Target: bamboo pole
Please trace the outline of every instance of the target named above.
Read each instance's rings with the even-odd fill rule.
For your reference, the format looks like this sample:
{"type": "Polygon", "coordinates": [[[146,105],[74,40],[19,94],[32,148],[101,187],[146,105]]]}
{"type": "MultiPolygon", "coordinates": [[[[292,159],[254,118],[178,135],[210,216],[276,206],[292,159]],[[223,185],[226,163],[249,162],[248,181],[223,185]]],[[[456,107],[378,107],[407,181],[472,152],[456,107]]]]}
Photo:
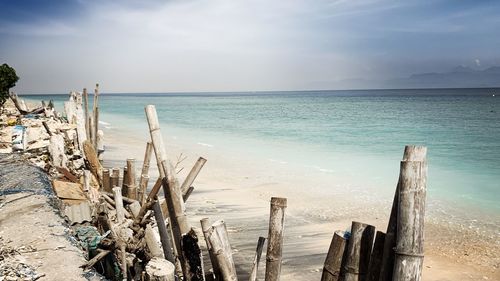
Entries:
{"type": "Polygon", "coordinates": [[[346,250],[346,245],[348,240],[345,236],[345,231],[335,231],[325,260],[322,274],[321,281],[337,281],[339,278],[342,263],[346,250]]]}
{"type": "Polygon", "coordinates": [[[181,186],[182,194],[185,195],[191,186],[207,160],[203,157],[199,157],[199,158],[189,173],[184,181],[181,186]]]}
{"type": "Polygon", "coordinates": [[[157,224],[163,251],[164,257],[169,261],[173,263],[175,263],[175,258],[172,249],[172,244],[169,233],[168,233],[163,215],[161,210],[161,206],[157,200],[153,206],[153,210],[154,214],[157,224]]]}
{"type": "Polygon", "coordinates": [[[266,266],[265,281],[276,281],[280,279],[282,257],[282,253],[284,229],[285,210],[287,206],[287,199],[285,198],[272,197],[270,205],[270,213],[269,228],[266,261],[266,266]]]}
{"type": "Polygon", "coordinates": [[[362,281],[366,280],[372,247],[375,231],[375,227],[367,224],[352,221],[351,236],[347,244],[346,258],[344,260],[341,270],[340,281],[362,281]]]}
{"type": "Polygon", "coordinates": [[[145,153],[141,174],[139,185],[138,196],[138,200],[143,204],[144,204],[146,200],[145,196],[147,187],[147,185],[149,178],[149,171],[151,159],[153,151],[153,147],[151,142],[147,142],[145,153]]]}
{"type": "Polygon", "coordinates": [[[237,275],[235,266],[232,255],[232,250],[229,241],[226,226],[223,220],[219,220],[214,223],[209,229],[207,235],[216,259],[220,273],[219,279],[220,277],[224,281],[237,281],[237,275]]]}
{"type": "Polygon", "coordinates": [[[256,281],[257,279],[258,270],[263,248],[266,238],[262,237],[259,237],[256,250],[249,279],[249,281],[256,281]]]}
{"type": "Polygon", "coordinates": [[[141,203],[141,206],[145,204],[147,199],[145,195],[146,195],[148,183],[149,181],[149,177],[150,176],[142,174],[141,177],[140,184],[138,190],[138,196],[137,200],[141,203]]]}
{"type": "Polygon", "coordinates": [[[110,171],[109,169],[103,169],[102,186],[104,191],[108,192],[112,192],[111,184],[110,171]]]}
{"type": "Polygon", "coordinates": [[[145,239],[146,244],[150,252],[153,257],[157,257],[164,258],[164,256],[160,244],[161,246],[160,241],[158,241],[151,226],[152,225],[147,224],[146,226],[144,239],[145,239]]]}
{"type": "Polygon", "coordinates": [[[127,182],[125,185],[127,192],[126,191],[126,196],[132,199],[137,199],[137,190],[136,177],[135,164],[135,160],[136,159],[131,158],[127,159],[127,182]]]}
{"type": "Polygon", "coordinates": [[[98,107],[99,99],[99,84],[96,84],[96,86],[94,92],[93,112],[94,122],[93,134],[92,137],[93,137],[92,142],[96,151],[97,151],[97,137],[99,126],[99,105],[98,107]]]}
{"type": "Polygon", "coordinates": [[[393,280],[408,281],[420,281],[421,279],[424,254],[424,224],[426,193],[427,169],[427,164],[423,161],[402,161],[400,171],[400,185],[398,205],[397,232],[393,280]]]}
{"type": "MultiPolygon", "coordinates": [[[[394,249],[396,246],[397,232],[396,234],[397,226],[397,212],[398,208],[399,188],[400,183],[397,184],[390,215],[384,243],[384,248],[380,273],[379,281],[392,281],[395,254],[394,249]]],[[[427,148],[423,146],[406,145],[404,150],[403,161],[426,161],[427,148]]]]}
{"type": "Polygon", "coordinates": [[[90,133],[90,129],[89,116],[88,99],[88,95],[87,90],[85,87],[83,90],[83,101],[84,111],[85,123],[85,127],[86,135],[87,139],[91,139],[90,133]]]}
{"type": "Polygon", "coordinates": [[[115,186],[119,186],[120,169],[118,168],[114,168],[112,169],[111,182],[111,188],[115,186]]]}
{"type": "Polygon", "coordinates": [[[220,271],[215,254],[208,238],[210,227],[211,229],[209,218],[204,218],[200,221],[205,241],[207,245],[207,249],[212,266],[212,271],[214,275],[216,280],[218,280],[220,275],[220,271]]]}
{"type": "Polygon", "coordinates": [[[378,281],[380,274],[381,265],[382,261],[383,250],[385,238],[385,233],[381,232],[382,231],[377,231],[376,234],[372,252],[370,259],[369,267],[368,272],[367,281],[378,281]]]}

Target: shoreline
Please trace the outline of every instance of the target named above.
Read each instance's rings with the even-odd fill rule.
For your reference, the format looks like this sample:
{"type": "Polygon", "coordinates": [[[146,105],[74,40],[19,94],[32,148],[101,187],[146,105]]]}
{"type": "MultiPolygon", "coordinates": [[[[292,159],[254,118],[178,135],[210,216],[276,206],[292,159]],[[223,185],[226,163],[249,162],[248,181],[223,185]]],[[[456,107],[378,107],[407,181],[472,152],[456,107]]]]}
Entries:
{"type": "MultiPolygon", "coordinates": [[[[228,175],[225,169],[235,163],[227,162],[223,165],[205,155],[209,147],[201,146],[194,150],[192,145],[177,143],[174,138],[166,137],[167,154],[174,158],[181,153],[189,158],[183,163],[188,169],[199,155],[207,158],[208,162],[194,184],[195,189],[187,205],[187,212],[193,225],[199,225],[199,219],[209,215],[212,219],[223,219],[227,222],[230,240],[235,252],[234,256],[236,264],[250,264],[252,259],[257,236],[266,236],[267,220],[263,219],[268,211],[268,199],[272,196],[287,196],[289,200],[285,230],[285,239],[283,269],[282,276],[299,280],[306,280],[313,277],[320,277],[325,255],[334,230],[343,229],[353,220],[358,220],[372,224],[380,230],[385,231],[390,205],[389,199],[385,209],[380,202],[355,213],[347,205],[344,210],[338,206],[332,208],[342,214],[334,218],[322,215],[323,210],[328,210],[327,199],[317,204],[315,209],[302,204],[303,194],[294,194],[276,182],[253,180],[243,174],[236,176],[232,174],[228,175]],[[315,213],[315,216],[305,214],[315,213]]],[[[424,260],[423,280],[476,280],[481,279],[500,280],[499,261],[500,243],[497,232],[486,233],[484,229],[463,225],[446,223],[445,217],[426,219],[426,256],[424,260]]],[[[110,167],[122,167],[126,158],[135,158],[141,163],[147,136],[129,135],[126,139],[119,131],[107,129],[105,133],[105,143],[111,144],[104,155],[104,165],[110,167]]],[[[246,272],[250,269],[238,268],[239,274],[246,272]]],[[[185,169],[179,175],[179,179],[185,176],[185,169]]],[[[152,166],[151,177],[157,172],[152,166]]],[[[351,204],[353,200],[344,203],[351,204]]]]}

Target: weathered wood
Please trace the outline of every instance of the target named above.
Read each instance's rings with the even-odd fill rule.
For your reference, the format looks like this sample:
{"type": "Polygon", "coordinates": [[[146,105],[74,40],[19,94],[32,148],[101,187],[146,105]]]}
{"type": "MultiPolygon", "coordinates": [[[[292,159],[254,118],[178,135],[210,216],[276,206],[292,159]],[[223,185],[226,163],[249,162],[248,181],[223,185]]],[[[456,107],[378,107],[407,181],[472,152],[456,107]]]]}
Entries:
{"type": "Polygon", "coordinates": [[[123,169],[122,186],[122,194],[126,194],[127,190],[128,182],[128,169],[126,165],[123,169]]]}
{"type": "MultiPolygon", "coordinates": [[[[127,204],[131,204],[138,203],[138,201],[134,199],[129,198],[122,195],[122,197],[123,201],[127,204]]],[[[101,194],[105,194],[111,197],[112,198],[114,198],[114,193],[113,193],[102,191],[101,194]]]]}
{"type": "Polygon", "coordinates": [[[119,186],[120,170],[119,168],[114,168],[112,169],[111,182],[111,187],[118,186],[119,186]]]}
{"type": "Polygon", "coordinates": [[[91,268],[95,264],[110,253],[112,251],[108,250],[99,250],[99,253],[90,260],[85,263],[84,265],[80,266],[81,267],[85,269],[83,270],[87,270],[91,268]]]}
{"type": "Polygon", "coordinates": [[[170,233],[168,232],[165,224],[165,220],[162,213],[161,208],[161,207],[158,201],[156,201],[153,206],[153,210],[159,233],[164,256],[167,260],[173,263],[175,263],[175,258],[173,252],[172,246],[172,242],[170,237],[170,233]]]}
{"type": "Polygon", "coordinates": [[[135,160],[134,158],[130,158],[126,160],[127,164],[127,180],[126,187],[127,193],[126,191],[126,196],[132,199],[137,199],[137,188],[136,177],[135,164],[135,160]]]}
{"type": "Polygon", "coordinates": [[[280,280],[282,257],[282,253],[284,229],[285,210],[287,206],[287,198],[271,197],[270,212],[269,228],[266,261],[265,281],[276,281],[280,280]]]}
{"type": "Polygon", "coordinates": [[[116,211],[116,215],[118,223],[122,223],[125,218],[124,208],[123,205],[123,201],[122,197],[121,188],[117,186],[113,187],[114,198],[116,211]]]}
{"type": "Polygon", "coordinates": [[[193,228],[188,233],[183,235],[181,243],[182,254],[185,262],[187,266],[188,276],[186,276],[186,279],[196,281],[205,281],[205,273],[203,265],[203,258],[201,250],[198,244],[198,237],[193,228]]]}
{"type": "Polygon", "coordinates": [[[149,177],[150,176],[142,174],[141,177],[140,183],[138,191],[138,196],[137,200],[142,203],[140,204],[143,205],[147,202],[146,201],[147,197],[146,196],[147,188],[149,180],[149,177]]]}
{"type": "Polygon", "coordinates": [[[183,193],[183,199],[186,203],[192,193],[194,189],[194,188],[192,185],[191,188],[190,186],[184,195],[183,193]]]}
{"type": "Polygon", "coordinates": [[[264,244],[266,239],[263,237],[259,237],[253,262],[252,267],[250,274],[249,281],[256,281],[257,279],[258,270],[264,244]]]}
{"type": "Polygon", "coordinates": [[[49,135],[50,136],[54,135],[53,134],[50,129],[46,121],[43,121],[42,124],[44,127],[46,131],[49,135]]]}
{"type": "Polygon", "coordinates": [[[56,168],[56,169],[58,172],[63,174],[65,178],[74,183],[75,183],[79,182],[78,178],[70,172],[67,168],[57,167],[56,168]]]}
{"type": "Polygon", "coordinates": [[[160,241],[158,241],[155,234],[154,235],[154,231],[151,226],[150,224],[146,225],[145,235],[145,239],[147,247],[148,247],[149,251],[153,257],[158,257],[163,258],[164,256],[161,246],[160,241]]]}
{"type": "Polygon", "coordinates": [[[424,224],[426,193],[427,169],[427,165],[425,161],[401,161],[399,184],[400,185],[398,205],[397,228],[397,232],[393,280],[408,281],[421,281],[424,252],[424,224]]]}
{"type": "Polygon", "coordinates": [[[383,251],[385,238],[385,233],[381,232],[382,231],[377,231],[376,234],[372,252],[370,259],[369,267],[368,272],[367,281],[378,281],[380,274],[380,270],[381,268],[383,251]]]}
{"type": "Polygon", "coordinates": [[[224,221],[220,220],[214,223],[207,233],[208,238],[217,262],[218,268],[220,270],[220,274],[219,279],[222,279],[224,281],[237,281],[237,274],[235,266],[232,255],[232,250],[229,241],[226,227],[224,221]]]}
{"type": "Polygon", "coordinates": [[[87,139],[83,144],[83,148],[85,155],[85,156],[89,163],[90,169],[90,170],[98,180],[101,180],[102,176],[102,166],[98,159],[97,154],[92,145],[87,139]]]}
{"type": "Polygon", "coordinates": [[[151,259],[146,266],[146,280],[151,281],[175,281],[175,266],[170,262],[166,260],[156,257],[151,259]]]}
{"type": "Polygon", "coordinates": [[[344,256],[346,251],[346,245],[348,240],[345,236],[345,231],[335,231],[325,260],[322,274],[321,281],[337,281],[340,276],[341,267],[344,256]]]}
{"type": "Polygon", "coordinates": [[[87,135],[85,127],[85,119],[84,112],[82,106],[82,97],[80,93],[75,93],[74,100],[75,98],[75,120],[78,139],[79,149],[82,150],[83,148],[83,144],[87,139],[87,135]]]}
{"type": "Polygon", "coordinates": [[[371,252],[375,233],[375,226],[353,221],[351,228],[351,235],[347,244],[347,249],[345,258],[342,265],[339,281],[365,281],[367,276],[371,252]]]}
{"type": "Polygon", "coordinates": [[[96,84],[96,86],[94,92],[93,112],[93,117],[94,125],[93,129],[94,129],[93,133],[93,137],[92,141],[94,146],[94,148],[97,152],[97,138],[99,127],[99,105],[98,107],[99,101],[99,84],[96,84]]]}
{"type": "Polygon", "coordinates": [[[208,251],[212,267],[212,272],[214,275],[216,279],[220,277],[220,271],[216,257],[212,247],[208,238],[208,234],[211,227],[210,223],[209,218],[204,218],[200,221],[202,229],[202,230],[207,247],[207,251],[208,251]]]}
{"type": "MultiPolygon", "coordinates": [[[[162,185],[162,183],[161,178],[158,178],[150,193],[149,194],[147,200],[146,198],[146,203],[142,205],[139,215],[139,218],[142,219],[146,213],[146,211],[149,209],[147,208],[152,208],[152,204],[150,204],[154,198],[156,198],[159,191],[162,185]]],[[[136,223],[139,223],[140,221],[141,220],[136,220],[136,223]]]]}
{"type": "MultiPolygon", "coordinates": [[[[398,199],[399,197],[399,182],[397,184],[390,215],[384,243],[384,249],[381,266],[380,273],[379,281],[392,281],[395,254],[393,249],[396,247],[396,243],[397,235],[396,236],[397,222],[398,199]]],[[[404,149],[403,161],[426,161],[427,148],[423,146],[406,145],[404,149]]]]}
{"type": "Polygon", "coordinates": [[[131,212],[135,219],[136,218],[137,218],[139,214],[140,210],[141,207],[139,202],[138,201],[134,201],[134,202],[128,205],[128,209],[129,208],[131,212]]]}
{"type": "Polygon", "coordinates": [[[207,160],[205,158],[201,157],[200,157],[195,164],[191,170],[182,184],[181,187],[182,194],[185,195],[188,191],[188,190],[192,185],[207,160]]]}

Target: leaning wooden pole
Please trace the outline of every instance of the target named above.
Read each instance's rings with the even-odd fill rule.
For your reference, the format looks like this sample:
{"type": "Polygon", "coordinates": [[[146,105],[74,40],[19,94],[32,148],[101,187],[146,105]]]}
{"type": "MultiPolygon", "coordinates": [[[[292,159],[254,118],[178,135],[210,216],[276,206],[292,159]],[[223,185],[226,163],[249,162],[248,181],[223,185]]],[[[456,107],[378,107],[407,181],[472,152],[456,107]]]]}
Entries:
{"type": "Polygon", "coordinates": [[[200,221],[204,237],[207,247],[207,249],[212,266],[212,271],[216,279],[217,280],[218,280],[220,275],[220,271],[216,257],[216,256],[210,243],[210,241],[208,237],[211,226],[210,223],[209,218],[204,218],[200,220],[200,221]]]}
{"type": "Polygon", "coordinates": [[[253,262],[252,267],[250,274],[249,281],[256,281],[257,279],[258,270],[261,257],[264,245],[266,238],[262,237],[259,237],[253,262]]]}
{"type": "Polygon", "coordinates": [[[191,186],[207,160],[205,158],[201,157],[200,157],[195,164],[191,170],[182,184],[181,189],[184,196],[188,191],[188,190],[191,186]]]}
{"type": "MultiPolygon", "coordinates": [[[[382,263],[380,269],[380,274],[379,281],[392,281],[395,254],[394,249],[396,246],[397,232],[396,234],[397,226],[397,219],[399,191],[400,187],[400,183],[397,184],[390,215],[384,243],[384,247],[382,259],[382,263]]],[[[406,145],[404,150],[403,161],[426,161],[427,148],[423,146],[406,145]]]]}
{"type": "Polygon", "coordinates": [[[151,159],[153,151],[153,146],[151,142],[147,142],[144,159],[142,167],[140,180],[139,183],[138,197],[138,201],[142,204],[144,204],[146,200],[146,195],[145,197],[147,186],[147,185],[149,178],[149,171],[151,159]]]}
{"type": "Polygon", "coordinates": [[[424,252],[424,224],[426,193],[427,166],[425,161],[402,161],[400,171],[400,188],[398,204],[397,233],[393,280],[404,281],[421,281],[424,252]]]}
{"type": "Polygon", "coordinates": [[[339,278],[342,262],[346,248],[346,246],[348,239],[347,239],[344,231],[335,231],[325,260],[322,274],[321,281],[337,281],[339,278]]]}
{"type": "Polygon", "coordinates": [[[232,250],[230,245],[228,236],[226,226],[223,220],[220,220],[215,222],[209,230],[207,235],[214,254],[216,259],[217,266],[220,271],[220,276],[216,276],[219,280],[228,281],[237,281],[237,275],[235,266],[232,255],[232,250]]]}
{"type": "Polygon", "coordinates": [[[285,210],[287,206],[287,199],[285,198],[271,197],[270,212],[269,228],[266,261],[265,281],[275,281],[280,280],[282,257],[284,226],[285,210]]]}
{"type": "Polygon", "coordinates": [[[346,255],[341,270],[340,281],[364,281],[368,272],[369,263],[375,231],[375,227],[367,224],[352,221],[351,236],[348,241],[346,255]]]}
{"type": "Polygon", "coordinates": [[[173,263],[175,263],[175,258],[172,249],[172,242],[169,234],[166,227],[165,220],[162,213],[161,208],[161,207],[158,201],[157,200],[153,206],[154,215],[157,223],[157,224],[163,251],[165,259],[173,263]]]}

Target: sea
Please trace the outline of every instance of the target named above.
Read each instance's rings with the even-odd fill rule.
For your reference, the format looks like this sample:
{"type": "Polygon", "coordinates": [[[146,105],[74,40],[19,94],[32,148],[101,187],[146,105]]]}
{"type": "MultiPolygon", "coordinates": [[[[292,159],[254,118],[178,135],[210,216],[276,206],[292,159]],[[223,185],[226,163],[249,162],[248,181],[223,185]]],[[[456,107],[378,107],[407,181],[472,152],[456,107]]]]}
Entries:
{"type": "MultiPolygon", "coordinates": [[[[500,89],[483,89],[360,90],[259,92],[158,93],[104,94],[99,95],[100,127],[106,130],[128,131],[132,134],[148,134],[144,106],[150,104],[156,106],[163,133],[183,144],[190,145],[223,154],[252,158],[256,164],[271,168],[259,173],[281,173],[272,180],[299,177],[307,183],[307,177],[314,178],[310,184],[290,185],[296,189],[307,189],[321,194],[334,196],[339,189],[352,189],[392,200],[404,145],[427,145],[429,169],[427,186],[428,201],[432,208],[448,212],[453,210],[468,214],[476,214],[469,219],[477,219],[484,215],[500,218],[500,89]]],[[[62,102],[68,99],[67,95],[23,95],[29,100],[52,100],[62,112],[62,102]]]]}

